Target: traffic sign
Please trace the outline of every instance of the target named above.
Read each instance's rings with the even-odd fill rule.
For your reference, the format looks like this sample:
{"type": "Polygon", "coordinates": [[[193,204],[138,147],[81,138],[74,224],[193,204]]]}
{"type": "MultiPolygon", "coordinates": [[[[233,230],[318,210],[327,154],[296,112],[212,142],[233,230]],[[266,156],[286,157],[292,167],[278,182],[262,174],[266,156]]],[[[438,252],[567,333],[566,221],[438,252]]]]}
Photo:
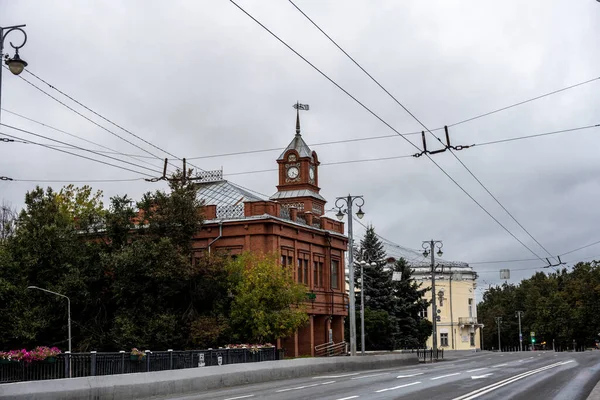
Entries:
{"type": "Polygon", "coordinates": [[[535,337],[535,332],[533,331],[531,331],[530,334],[531,337],[535,337]]]}

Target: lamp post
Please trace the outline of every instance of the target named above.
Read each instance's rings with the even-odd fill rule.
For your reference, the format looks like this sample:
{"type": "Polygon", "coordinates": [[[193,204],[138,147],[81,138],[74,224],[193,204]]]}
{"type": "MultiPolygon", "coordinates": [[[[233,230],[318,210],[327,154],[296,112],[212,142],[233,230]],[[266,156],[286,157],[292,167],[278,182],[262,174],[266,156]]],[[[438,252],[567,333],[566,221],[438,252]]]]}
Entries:
{"type": "Polygon", "coordinates": [[[521,352],[523,351],[522,344],[522,339],[521,320],[521,316],[523,313],[523,311],[518,311],[516,312],[519,322],[519,342],[520,346],[519,347],[521,352]]]}
{"type": "Polygon", "coordinates": [[[42,291],[56,295],[67,299],[68,307],[68,342],[69,352],[70,354],[72,349],[71,322],[71,314],[70,301],[69,297],[66,296],[62,294],[58,293],[42,288],[35,286],[28,286],[27,289],[34,289],[42,291]]]}
{"type": "Polygon", "coordinates": [[[432,345],[434,353],[437,352],[437,309],[436,302],[435,279],[435,248],[438,248],[437,254],[440,258],[443,254],[442,249],[443,245],[442,241],[436,240],[432,240],[428,241],[423,241],[422,246],[424,250],[423,254],[424,258],[431,254],[432,290],[432,313],[433,335],[433,341],[432,345]]]}
{"type": "MultiPolygon", "coordinates": [[[[16,26],[0,27],[0,58],[5,58],[5,63],[14,75],[19,75],[27,65],[27,63],[19,57],[19,49],[23,47],[27,40],[27,36],[25,32],[22,28],[27,25],[14,25],[16,26]],[[11,42],[8,43],[15,49],[15,54],[13,58],[10,58],[8,54],[4,55],[3,51],[4,49],[4,40],[12,31],[19,31],[24,35],[23,41],[20,46],[16,46],[11,42]]],[[[0,68],[0,108],[1,106],[2,84],[2,73],[3,68],[0,68]]]]}
{"type": "Polygon", "coordinates": [[[359,263],[361,267],[361,271],[360,275],[361,279],[361,311],[360,309],[361,317],[361,354],[364,355],[365,353],[365,342],[364,305],[364,269],[362,269],[366,266],[374,267],[378,264],[374,261],[369,262],[364,259],[371,260],[372,256],[368,250],[364,250],[361,256],[361,260],[359,263]]]}
{"type": "Polygon", "coordinates": [[[496,323],[497,323],[498,335],[498,351],[501,352],[501,341],[500,330],[500,326],[502,321],[502,317],[495,317],[496,323]]]}
{"type": "Polygon", "coordinates": [[[339,208],[336,216],[340,221],[344,218],[344,214],[348,214],[348,219],[349,255],[348,259],[349,267],[349,305],[350,327],[350,350],[351,356],[356,356],[356,326],[354,280],[354,267],[353,263],[354,259],[353,248],[353,235],[352,222],[353,204],[356,202],[359,208],[355,215],[360,219],[362,219],[364,215],[362,208],[364,201],[363,196],[353,196],[349,195],[346,197],[340,197],[336,198],[335,207],[339,208]]]}

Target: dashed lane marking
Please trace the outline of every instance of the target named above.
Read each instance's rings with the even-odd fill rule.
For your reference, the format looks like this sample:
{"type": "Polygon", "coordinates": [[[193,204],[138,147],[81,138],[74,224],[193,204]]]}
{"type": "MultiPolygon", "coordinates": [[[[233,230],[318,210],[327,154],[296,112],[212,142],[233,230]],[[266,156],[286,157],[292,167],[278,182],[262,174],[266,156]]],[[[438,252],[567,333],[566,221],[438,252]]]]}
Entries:
{"type": "Polygon", "coordinates": [[[505,363],[503,364],[492,366],[492,368],[496,368],[506,366],[509,364],[505,363]]]}
{"type": "Polygon", "coordinates": [[[417,382],[415,382],[407,384],[397,386],[390,388],[381,389],[376,391],[376,393],[386,392],[387,391],[394,390],[410,386],[416,385],[422,383],[419,381],[417,382]]]}
{"type": "Polygon", "coordinates": [[[311,378],[313,379],[330,379],[346,377],[351,376],[355,376],[361,374],[359,373],[350,373],[348,374],[337,375],[319,376],[311,378]]]}
{"type": "Polygon", "coordinates": [[[479,368],[466,371],[467,373],[479,371],[484,370],[489,368],[486,367],[481,367],[483,368],[479,368]]]}
{"type": "Polygon", "coordinates": [[[403,378],[407,378],[421,375],[424,373],[417,373],[415,374],[405,375],[401,375],[397,376],[397,379],[403,378]]]}
{"type": "Polygon", "coordinates": [[[243,395],[245,396],[230,397],[232,398],[223,399],[226,400],[234,400],[247,398],[255,396],[253,395],[243,395]]]}
{"type": "Polygon", "coordinates": [[[451,373],[453,374],[449,374],[436,377],[432,378],[429,379],[434,380],[435,380],[444,378],[457,375],[459,375],[462,373],[451,373]]]}
{"type": "Polygon", "coordinates": [[[376,374],[367,375],[351,378],[351,380],[354,380],[367,378],[379,376],[384,375],[390,374],[388,373],[378,373],[376,374]]]}
{"type": "Polygon", "coordinates": [[[298,390],[313,387],[320,385],[321,384],[312,384],[310,385],[306,385],[297,387],[282,389],[276,391],[277,393],[282,392],[284,392],[294,390],[298,390]]]}
{"type": "Polygon", "coordinates": [[[327,381],[329,382],[325,382],[321,383],[321,385],[325,385],[334,383],[337,381],[327,381]]]}
{"type": "Polygon", "coordinates": [[[360,396],[351,396],[349,397],[342,398],[340,399],[336,399],[339,400],[348,400],[357,398],[360,396]]]}

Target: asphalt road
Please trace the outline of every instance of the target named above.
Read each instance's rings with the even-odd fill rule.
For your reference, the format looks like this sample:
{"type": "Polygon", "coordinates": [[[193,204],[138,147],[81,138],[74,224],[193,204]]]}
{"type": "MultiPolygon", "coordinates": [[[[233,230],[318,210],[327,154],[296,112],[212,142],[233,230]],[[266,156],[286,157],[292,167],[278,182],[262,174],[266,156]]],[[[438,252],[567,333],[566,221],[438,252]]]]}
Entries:
{"type": "Polygon", "coordinates": [[[164,397],[165,400],[230,400],[255,399],[284,400],[305,399],[343,400],[400,399],[429,400],[513,399],[524,400],[538,399],[585,400],[600,379],[600,352],[592,351],[580,353],[529,352],[517,353],[476,353],[433,364],[422,364],[418,366],[325,375],[242,386],[174,397],[164,397]]]}

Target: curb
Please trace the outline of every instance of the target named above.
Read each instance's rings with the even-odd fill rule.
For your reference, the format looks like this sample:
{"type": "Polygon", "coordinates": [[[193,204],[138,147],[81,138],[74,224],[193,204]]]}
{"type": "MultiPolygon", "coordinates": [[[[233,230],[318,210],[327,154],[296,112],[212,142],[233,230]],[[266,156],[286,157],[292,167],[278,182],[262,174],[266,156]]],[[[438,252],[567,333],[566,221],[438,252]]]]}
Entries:
{"type": "Polygon", "coordinates": [[[299,359],[241,364],[233,364],[222,366],[193,368],[142,373],[113,375],[39,381],[32,381],[4,384],[0,385],[0,399],[23,400],[27,399],[46,400],[97,400],[146,399],[150,397],[176,395],[241,385],[305,377],[325,373],[390,368],[406,365],[418,365],[416,354],[394,354],[390,355],[299,359]]]}
{"type": "Polygon", "coordinates": [[[593,390],[591,391],[589,397],[588,395],[587,400],[599,400],[600,398],[600,380],[595,386],[593,390]]]}

